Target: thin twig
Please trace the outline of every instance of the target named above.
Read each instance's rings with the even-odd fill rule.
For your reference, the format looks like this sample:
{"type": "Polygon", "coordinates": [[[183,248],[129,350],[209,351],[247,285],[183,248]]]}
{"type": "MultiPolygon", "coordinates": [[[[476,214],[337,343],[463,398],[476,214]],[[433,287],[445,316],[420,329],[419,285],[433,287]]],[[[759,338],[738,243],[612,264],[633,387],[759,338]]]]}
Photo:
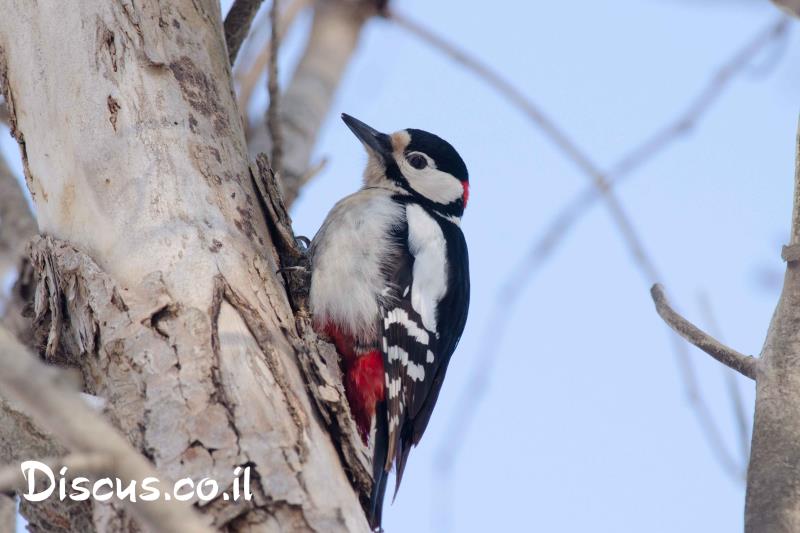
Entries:
{"type": "Polygon", "coordinates": [[[780,16],[757,32],[755,36],[739,49],[722,65],[713,74],[705,86],[690,103],[683,112],[620,159],[612,168],[609,174],[614,177],[612,185],[616,185],[622,180],[679,138],[690,132],[704,115],[725,91],[734,77],[745,71],[752,60],[768,46],[776,41],[789,30],[790,20],[784,16],[780,16]]]}
{"type": "Polygon", "coordinates": [[[757,359],[751,356],[744,355],[724,345],[691,323],[676,312],[670,305],[660,284],[654,284],[650,291],[659,316],[677,333],[686,340],[723,364],[749,378],[756,379],[757,369],[757,359]]]}
{"type": "Polygon", "coordinates": [[[248,34],[254,18],[263,0],[235,0],[224,20],[224,30],[226,43],[229,55],[230,65],[234,64],[240,48],[248,34]]]}
{"type": "Polygon", "coordinates": [[[529,98],[489,66],[481,62],[427,28],[403,15],[390,10],[386,15],[389,19],[447,55],[452,59],[474,73],[505,97],[542,131],[591,181],[594,188],[604,199],[614,222],[622,235],[635,261],[648,282],[652,282],[660,278],[651,259],[645,251],[643,244],[628,216],[611,189],[605,175],[586,153],[529,98]]]}
{"type": "MultiPolygon", "coordinates": [[[[739,478],[743,480],[746,473],[746,467],[750,453],[750,444],[751,430],[744,404],[744,400],[737,375],[727,369],[723,369],[726,384],[732,404],[732,408],[737,429],[739,435],[741,460],[742,467],[740,467],[739,478]]],[[[711,335],[718,339],[722,339],[721,330],[707,293],[700,293],[699,298],[699,303],[711,335]]]]}
{"type": "MultiPolygon", "coordinates": [[[[49,431],[75,453],[107,456],[112,460],[114,467],[114,477],[120,478],[126,486],[135,480],[139,483],[146,478],[151,477],[158,481],[151,484],[163,494],[169,490],[168,486],[146,459],[136,451],[116,429],[94,412],[76,395],[63,388],[55,378],[56,370],[41,363],[33,356],[4,328],[0,327],[0,392],[6,397],[15,400],[37,424],[49,431]]],[[[130,513],[156,531],[180,531],[196,533],[207,533],[211,532],[190,505],[183,501],[159,499],[148,502],[123,501],[130,513]]]]}
{"type": "MultiPolygon", "coordinates": [[[[242,69],[237,76],[240,86],[239,107],[242,113],[246,113],[254,91],[261,77],[269,63],[271,55],[271,37],[264,45],[252,64],[246,69],[242,69]]],[[[310,0],[292,0],[283,11],[280,17],[278,28],[278,37],[279,41],[283,40],[284,36],[295,20],[298,14],[310,4],[310,0]]]]}
{"type": "MultiPolygon", "coordinates": [[[[785,17],[781,16],[759,32],[740,49],[713,74],[706,85],[695,97],[681,114],[631,150],[616,163],[608,174],[611,187],[617,187],[638,169],[692,130],[730,85],[735,77],[745,71],[750,61],[770,44],[786,33],[789,27],[789,20],[785,17]]],[[[580,192],[559,211],[539,238],[532,243],[521,267],[524,271],[526,265],[536,258],[537,263],[544,263],[564,240],[573,226],[601,196],[595,187],[590,186],[580,192]]],[[[527,281],[524,276],[520,280],[523,284],[527,281]]]]}
{"type": "Polygon", "coordinates": [[[266,117],[268,130],[271,138],[271,164],[274,171],[280,175],[282,168],[282,148],[283,140],[280,116],[279,117],[280,94],[278,72],[279,23],[279,0],[273,0],[270,12],[271,33],[270,38],[270,51],[268,73],[268,82],[269,104],[266,117]]]}

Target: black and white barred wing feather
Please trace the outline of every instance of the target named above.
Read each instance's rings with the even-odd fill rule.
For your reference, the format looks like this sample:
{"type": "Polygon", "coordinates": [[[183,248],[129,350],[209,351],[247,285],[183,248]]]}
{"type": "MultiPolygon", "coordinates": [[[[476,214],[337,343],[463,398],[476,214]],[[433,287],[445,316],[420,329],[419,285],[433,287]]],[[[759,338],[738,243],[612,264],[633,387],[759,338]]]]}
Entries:
{"type": "Polygon", "coordinates": [[[466,255],[466,244],[459,228],[448,222],[441,224],[430,216],[424,223],[436,225],[424,231],[434,230],[436,238],[421,240],[414,232],[420,233],[418,220],[411,216],[407,227],[403,233],[403,252],[394,265],[394,269],[390,277],[392,292],[383,310],[383,346],[386,393],[386,420],[388,432],[387,453],[384,467],[387,472],[396,461],[397,473],[396,489],[399,487],[408,454],[412,446],[417,444],[425,430],[440,390],[448,363],[463,330],[466,319],[469,296],[468,263],[466,255]],[[445,247],[444,232],[452,232],[447,241],[451,246],[445,247]],[[431,276],[442,275],[442,282],[431,281],[431,276]]]}

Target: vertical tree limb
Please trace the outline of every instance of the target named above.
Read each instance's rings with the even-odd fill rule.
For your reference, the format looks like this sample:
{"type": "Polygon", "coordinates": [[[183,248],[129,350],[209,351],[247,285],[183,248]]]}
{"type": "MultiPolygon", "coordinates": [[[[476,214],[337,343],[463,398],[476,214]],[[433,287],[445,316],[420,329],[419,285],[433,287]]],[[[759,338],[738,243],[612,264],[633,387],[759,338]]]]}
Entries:
{"type": "MultiPolygon", "coordinates": [[[[250,65],[237,69],[236,79],[240,86],[239,96],[238,100],[240,109],[246,116],[254,90],[267,67],[272,53],[271,40],[271,35],[250,65]]],[[[281,14],[278,24],[277,39],[282,42],[286,32],[296,18],[299,13],[311,4],[311,0],[291,0],[281,14]]]]}
{"type": "Polygon", "coordinates": [[[281,122],[279,117],[280,103],[280,95],[278,71],[278,58],[280,37],[279,32],[279,0],[273,0],[270,12],[270,23],[271,27],[270,38],[270,47],[268,77],[268,86],[269,102],[267,112],[267,125],[272,143],[271,158],[272,167],[279,172],[282,167],[283,153],[283,139],[281,122]]]}
{"type": "MultiPolygon", "coordinates": [[[[280,173],[284,197],[287,207],[296,199],[300,189],[313,173],[309,172],[311,155],[321,126],[329,111],[336,89],[355,50],[364,22],[376,12],[375,0],[316,0],[312,27],[304,53],[281,100],[280,119],[284,140],[283,166],[275,171],[280,173]]],[[[271,140],[265,122],[253,127],[249,141],[249,147],[252,158],[260,152],[271,153],[271,140]]]]}
{"type": "MultiPolygon", "coordinates": [[[[800,261],[788,260],[782,292],[768,330],[760,361],[760,371],[757,379],[755,413],[750,461],[748,471],[745,516],[745,530],[749,533],[788,533],[800,530],[800,329],[797,325],[800,321],[800,261]]],[[[799,126],[795,154],[794,198],[789,247],[800,246],[800,130],[799,126]]]]}

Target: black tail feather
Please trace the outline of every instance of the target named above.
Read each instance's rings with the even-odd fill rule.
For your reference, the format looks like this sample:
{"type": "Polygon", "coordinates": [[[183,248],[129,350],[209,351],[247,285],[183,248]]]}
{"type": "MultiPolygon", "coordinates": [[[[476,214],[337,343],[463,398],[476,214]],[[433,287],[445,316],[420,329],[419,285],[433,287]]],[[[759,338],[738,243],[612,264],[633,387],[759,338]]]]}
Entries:
{"type": "Polygon", "coordinates": [[[382,511],[385,492],[389,473],[385,469],[386,458],[388,450],[388,427],[387,412],[385,402],[380,402],[376,407],[376,426],[373,461],[373,478],[374,482],[371,494],[370,509],[370,527],[374,530],[381,531],[382,511]]]}
{"type": "Polygon", "coordinates": [[[401,438],[398,444],[395,465],[396,470],[395,487],[392,502],[395,500],[400,487],[405,467],[412,445],[410,435],[401,438]]]}

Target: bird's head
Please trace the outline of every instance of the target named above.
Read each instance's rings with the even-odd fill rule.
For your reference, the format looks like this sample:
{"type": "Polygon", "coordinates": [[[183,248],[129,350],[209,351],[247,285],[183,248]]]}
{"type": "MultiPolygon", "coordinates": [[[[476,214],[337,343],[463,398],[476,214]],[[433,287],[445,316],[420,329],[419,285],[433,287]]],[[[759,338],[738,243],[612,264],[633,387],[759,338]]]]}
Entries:
{"type": "Polygon", "coordinates": [[[459,154],[448,142],[433,134],[419,129],[404,129],[391,134],[382,133],[349,115],[341,114],[345,123],[364,145],[369,155],[369,159],[365,173],[366,186],[389,187],[401,194],[412,196],[418,202],[449,218],[460,219],[466,206],[469,193],[468,171],[465,164],[459,154]]]}

